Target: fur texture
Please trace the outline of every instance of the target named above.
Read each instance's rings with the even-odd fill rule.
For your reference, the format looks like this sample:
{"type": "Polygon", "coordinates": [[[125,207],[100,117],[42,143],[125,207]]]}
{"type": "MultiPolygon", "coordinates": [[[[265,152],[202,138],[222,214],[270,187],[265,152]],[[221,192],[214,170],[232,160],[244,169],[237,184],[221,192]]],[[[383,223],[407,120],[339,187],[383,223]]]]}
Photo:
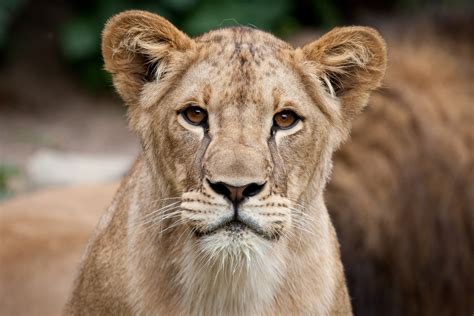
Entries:
{"type": "Polygon", "coordinates": [[[143,150],[129,176],[124,180],[112,206],[102,220],[88,247],[65,314],[214,315],[266,315],[285,314],[348,315],[351,311],[336,236],[324,203],[322,194],[331,170],[331,154],[348,135],[352,119],[366,104],[370,92],[378,87],[384,73],[386,60],[385,44],[377,32],[369,28],[353,27],[335,29],[317,41],[296,49],[269,34],[249,28],[233,28],[212,31],[196,39],[190,39],[161,17],[143,11],[129,11],[113,17],[104,28],[102,47],[106,69],[112,73],[115,87],[129,108],[130,127],[140,136],[143,150]],[[236,207],[213,187],[212,183],[225,183],[235,187],[259,183],[260,192],[247,198],[236,207]],[[303,118],[290,129],[277,131],[273,125],[274,114],[289,108],[303,118]],[[183,118],[182,111],[191,104],[205,109],[208,114],[207,126],[194,126],[183,118]]]}

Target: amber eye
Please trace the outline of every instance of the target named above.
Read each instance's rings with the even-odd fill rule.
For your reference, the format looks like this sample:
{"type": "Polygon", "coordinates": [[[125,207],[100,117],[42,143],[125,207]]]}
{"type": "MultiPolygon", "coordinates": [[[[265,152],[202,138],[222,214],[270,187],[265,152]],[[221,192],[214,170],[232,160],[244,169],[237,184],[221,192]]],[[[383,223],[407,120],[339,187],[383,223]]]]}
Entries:
{"type": "Polygon", "coordinates": [[[275,115],[273,120],[274,122],[274,127],[278,128],[279,129],[289,129],[296,125],[300,118],[297,114],[290,110],[285,110],[276,114],[275,115]]]}
{"type": "Polygon", "coordinates": [[[199,126],[200,125],[206,125],[207,123],[207,111],[198,106],[194,105],[190,105],[183,110],[181,111],[181,115],[184,117],[187,122],[193,125],[199,126]]]}

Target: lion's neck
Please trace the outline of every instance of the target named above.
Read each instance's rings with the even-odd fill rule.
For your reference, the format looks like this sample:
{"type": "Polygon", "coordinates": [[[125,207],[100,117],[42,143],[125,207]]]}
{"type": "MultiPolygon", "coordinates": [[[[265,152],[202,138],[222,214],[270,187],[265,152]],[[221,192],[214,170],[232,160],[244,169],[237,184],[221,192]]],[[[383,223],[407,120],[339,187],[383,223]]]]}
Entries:
{"type": "Polygon", "coordinates": [[[271,305],[276,292],[285,274],[285,263],[282,254],[273,253],[262,248],[260,253],[254,252],[245,252],[245,249],[235,249],[231,252],[224,252],[216,253],[215,257],[203,257],[199,252],[197,246],[198,241],[189,240],[183,249],[182,254],[178,261],[179,268],[176,281],[180,284],[182,302],[186,314],[201,315],[258,315],[271,305]]]}

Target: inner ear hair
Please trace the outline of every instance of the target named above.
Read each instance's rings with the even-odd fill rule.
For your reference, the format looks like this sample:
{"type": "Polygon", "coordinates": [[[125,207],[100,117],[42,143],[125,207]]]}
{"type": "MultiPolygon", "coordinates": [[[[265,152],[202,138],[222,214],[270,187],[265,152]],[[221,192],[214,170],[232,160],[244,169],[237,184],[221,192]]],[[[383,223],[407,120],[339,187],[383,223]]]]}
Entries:
{"type": "Polygon", "coordinates": [[[144,76],[146,82],[153,82],[156,78],[157,80],[157,76],[156,74],[159,63],[158,61],[150,61],[146,62],[146,70],[144,76]]]}
{"type": "Polygon", "coordinates": [[[127,49],[134,52],[134,56],[129,61],[137,64],[138,74],[142,79],[143,83],[158,81],[164,78],[167,72],[167,62],[170,56],[169,50],[172,50],[168,43],[158,40],[154,43],[135,43],[127,49]]]}
{"type": "Polygon", "coordinates": [[[339,81],[336,77],[331,78],[330,74],[322,73],[321,78],[321,82],[326,91],[327,92],[333,97],[337,97],[342,88],[342,87],[339,81]]]}
{"type": "Polygon", "coordinates": [[[144,64],[146,65],[146,69],[143,76],[146,83],[147,82],[151,82],[158,81],[162,79],[166,76],[166,68],[165,63],[163,59],[158,59],[148,58],[144,64]]]}

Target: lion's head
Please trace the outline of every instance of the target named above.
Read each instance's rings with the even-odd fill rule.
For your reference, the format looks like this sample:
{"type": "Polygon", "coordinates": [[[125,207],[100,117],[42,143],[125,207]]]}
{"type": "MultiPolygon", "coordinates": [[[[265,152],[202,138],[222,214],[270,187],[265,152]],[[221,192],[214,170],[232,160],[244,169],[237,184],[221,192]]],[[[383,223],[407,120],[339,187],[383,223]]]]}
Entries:
{"type": "Polygon", "coordinates": [[[193,233],[193,242],[200,246],[195,256],[203,255],[207,258],[232,258],[244,261],[259,254],[265,256],[268,249],[285,249],[292,237],[311,228],[325,210],[322,200],[322,192],[331,169],[331,153],[347,137],[351,119],[365,106],[370,91],[378,87],[385,70],[386,54],[384,43],[376,31],[361,26],[335,29],[316,41],[297,49],[267,33],[247,27],[238,27],[215,30],[194,39],[188,37],[163,18],[146,12],[130,11],[111,18],[104,31],[102,47],[106,68],[113,76],[114,85],[128,106],[131,127],[141,138],[145,160],[155,180],[152,188],[171,199],[161,203],[162,209],[146,215],[160,214],[166,230],[177,228],[193,233]]]}

